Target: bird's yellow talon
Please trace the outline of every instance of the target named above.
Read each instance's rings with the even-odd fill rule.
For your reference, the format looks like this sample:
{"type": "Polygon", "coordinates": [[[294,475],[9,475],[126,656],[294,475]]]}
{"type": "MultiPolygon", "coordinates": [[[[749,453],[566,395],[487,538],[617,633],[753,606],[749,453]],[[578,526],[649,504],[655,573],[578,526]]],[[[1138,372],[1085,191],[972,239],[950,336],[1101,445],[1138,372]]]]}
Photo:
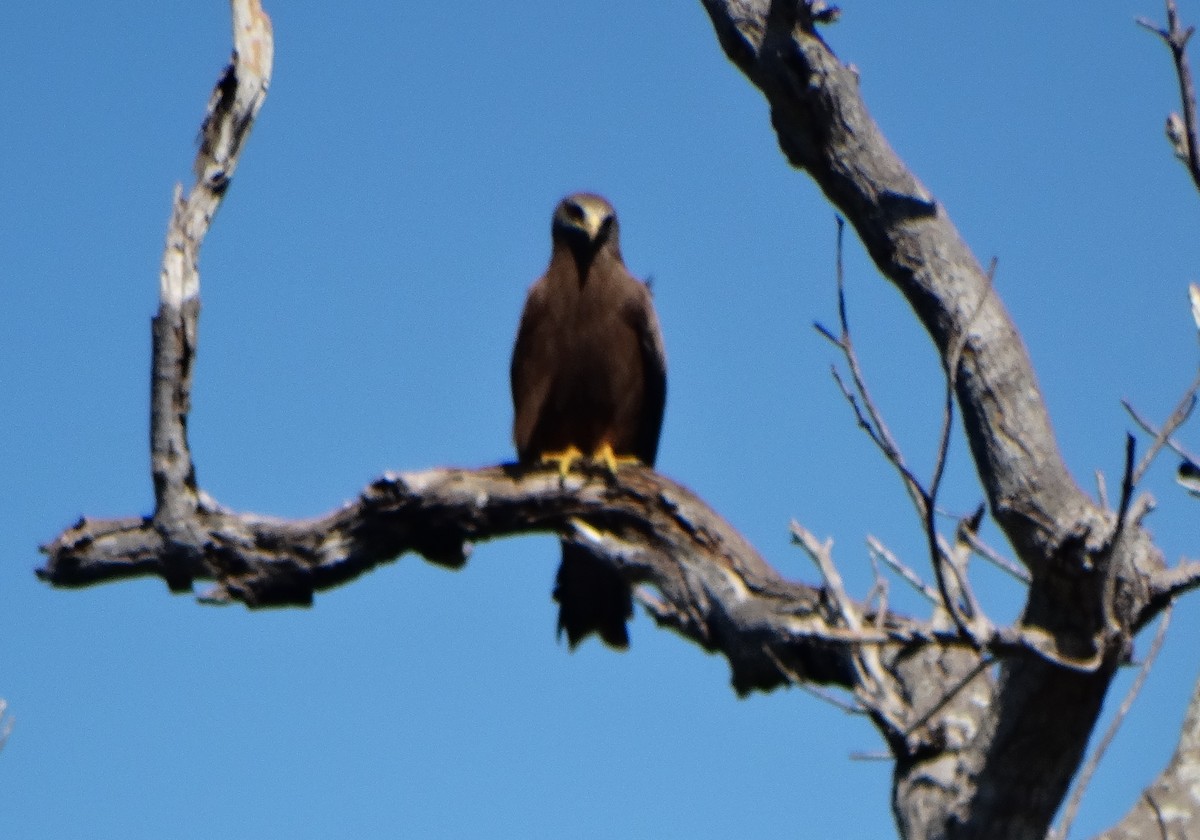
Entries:
{"type": "Polygon", "coordinates": [[[618,456],[614,451],[610,443],[604,442],[596,451],[593,456],[593,460],[601,462],[606,468],[611,475],[615,476],[619,465],[637,464],[641,462],[634,456],[618,456]]]}
{"type": "Polygon", "coordinates": [[[561,451],[543,453],[540,457],[542,463],[557,465],[559,474],[562,478],[566,477],[573,463],[579,460],[583,457],[583,453],[573,445],[561,451]]]}

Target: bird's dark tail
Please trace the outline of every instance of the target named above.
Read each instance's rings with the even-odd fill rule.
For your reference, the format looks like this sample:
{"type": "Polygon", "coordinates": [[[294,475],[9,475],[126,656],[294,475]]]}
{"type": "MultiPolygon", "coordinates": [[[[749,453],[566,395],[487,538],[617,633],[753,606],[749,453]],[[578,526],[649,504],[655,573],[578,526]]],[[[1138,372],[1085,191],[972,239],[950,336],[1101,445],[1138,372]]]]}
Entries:
{"type": "Polygon", "coordinates": [[[580,547],[564,542],[562,546],[562,561],[558,571],[553,596],[559,604],[558,633],[566,632],[569,644],[572,649],[594,631],[609,646],[619,649],[626,649],[629,643],[626,622],[632,615],[632,593],[630,587],[612,567],[597,559],[580,547]]]}

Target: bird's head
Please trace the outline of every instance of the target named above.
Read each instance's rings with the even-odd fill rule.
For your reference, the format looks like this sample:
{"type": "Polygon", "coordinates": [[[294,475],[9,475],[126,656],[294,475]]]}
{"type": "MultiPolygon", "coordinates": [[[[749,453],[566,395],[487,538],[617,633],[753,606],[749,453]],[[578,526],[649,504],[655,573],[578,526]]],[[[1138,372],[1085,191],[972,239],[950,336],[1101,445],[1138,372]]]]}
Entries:
{"type": "Polygon", "coordinates": [[[603,197],[592,193],[577,193],[563,199],[556,207],[552,223],[552,236],[555,242],[561,242],[567,245],[581,262],[589,262],[595,254],[603,248],[611,249],[619,258],[618,224],[615,211],[610,203],[603,197]]]}

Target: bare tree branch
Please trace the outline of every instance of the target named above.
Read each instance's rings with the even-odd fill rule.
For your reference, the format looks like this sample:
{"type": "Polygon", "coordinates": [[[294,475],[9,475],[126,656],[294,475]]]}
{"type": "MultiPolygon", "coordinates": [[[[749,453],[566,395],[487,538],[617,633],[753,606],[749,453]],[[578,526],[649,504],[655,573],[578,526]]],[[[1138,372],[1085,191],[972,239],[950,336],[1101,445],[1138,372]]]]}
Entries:
{"type": "Polygon", "coordinates": [[[1133,474],[1132,481],[1135,486],[1140,483],[1146,472],[1163,447],[1167,446],[1186,459],[1194,461],[1180,445],[1172,440],[1174,433],[1187,421],[1195,407],[1197,400],[1197,393],[1200,389],[1200,374],[1193,381],[1169,417],[1161,430],[1155,431],[1153,426],[1135,410],[1128,400],[1121,400],[1122,405],[1139,426],[1154,437],[1153,443],[1141,460],[1133,474]]]}
{"type": "MultiPolygon", "coordinates": [[[[169,581],[215,580],[217,584],[201,596],[208,602],[264,607],[311,604],[315,593],[343,584],[408,551],[443,566],[460,569],[476,542],[522,533],[559,533],[613,564],[633,583],[652,588],[659,597],[640,597],[655,618],[706,648],[728,656],[737,690],[770,689],[798,678],[857,689],[853,660],[863,646],[883,650],[888,661],[903,647],[958,647],[965,643],[954,634],[895,614],[875,617],[846,595],[783,580],[730,525],[687,489],[648,469],[623,466],[615,478],[600,468],[562,478],[556,471],[502,466],[472,471],[448,469],[383,476],[355,500],[321,517],[296,521],[232,512],[215,505],[198,510],[187,526],[197,538],[185,568],[169,568],[179,560],[152,519],[81,520],[44,548],[49,560],[38,575],[57,586],[76,587],[140,576],[157,576],[169,581]]],[[[988,643],[999,655],[1028,650],[1032,643],[1010,630],[998,630],[988,643]]]]}
{"type": "Polygon", "coordinates": [[[257,0],[232,0],[234,54],[211,95],[201,130],[201,143],[194,166],[197,181],[185,200],[180,186],[176,187],[160,277],[160,308],[153,321],[151,397],[151,460],[155,499],[153,525],[163,540],[164,567],[172,573],[166,580],[173,589],[186,588],[194,574],[195,552],[191,549],[197,535],[188,528],[203,500],[198,488],[185,427],[190,406],[193,359],[198,337],[199,297],[200,284],[198,267],[200,247],[235,173],[242,148],[268,90],[273,61],[273,39],[270,21],[257,0]]]}
{"type": "Polygon", "coordinates": [[[873,536],[868,535],[867,540],[868,548],[872,555],[880,558],[914,589],[934,605],[939,605],[943,602],[937,591],[923,582],[918,574],[900,559],[889,549],[873,536]]]}
{"type": "Polygon", "coordinates": [[[1000,554],[996,550],[980,539],[978,533],[972,532],[965,536],[973,551],[981,557],[987,560],[1017,580],[1025,584],[1030,584],[1031,578],[1027,571],[1000,554]]]}
{"type": "Polygon", "coordinates": [[[608,480],[602,471],[561,480],[554,470],[524,473],[512,466],[477,471],[445,470],[385,476],[368,487],[358,499],[322,517],[296,522],[218,510],[199,510],[188,524],[195,552],[183,568],[169,568],[178,558],[153,520],[80,521],[44,549],[50,559],[39,575],[58,586],[77,586],[141,575],[156,575],[175,582],[198,578],[218,581],[204,597],[211,602],[239,601],[251,607],[310,604],[314,593],[348,581],[407,551],[416,551],[440,565],[456,568],[464,565],[473,542],[517,533],[558,532],[571,539],[567,522],[578,519],[639,550],[616,552],[611,544],[587,546],[620,565],[634,582],[653,584],[675,611],[674,627],[707,647],[733,653],[738,690],[772,687],[785,678],[761,651],[768,640],[790,667],[819,682],[847,683],[845,655],[832,648],[810,660],[794,661],[792,640],[826,628],[820,591],[783,581],[740,536],[687,490],[645,469],[621,468],[619,480],[608,480]]]}
{"type": "Polygon", "coordinates": [[[1110,544],[1117,522],[1080,490],[1063,463],[1032,366],[1016,329],[987,276],[954,227],[946,211],[895,154],[864,107],[855,71],[841,64],[818,33],[809,6],[777,0],[702,0],[726,54],[766,96],[779,143],[790,163],[808,173],[856,231],[879,269],[907,298],[945,363],[961,347],[955,390],[964,429],[992,513],[1032,578],[1022,619],[1025,634],[1040,635],[1045,643],[1040,657],[1009,657],[1000,662],[998,684],[986,712],[973,715],[969,742],[936,769],[937,785],[922,784],[933,764],[898,759],[893,803],[903,837],[934,837],[976,838],[1043,837],[1083,756],[1085,746],[1127,639],[1113,638],[1105,620],[1103,558],[1115,564],[1124,627],[1147,606],[1147,577],[1163,567],[1161,555],[1140,527],[1128,527],[1117,549],[1110,544]]]}
{"type": "Polygon", "coordinates": [[[1151,605],[1162,605],[1160,609],[1182,594],[1200,588],[1200,561],[1185,561],[1178,566],[1163,570],[1153,575],[1149,582],[1149,595],[1147,609],[1136,617],[1135,627],[1140,628],[1154,618],[1155,610],[1151,605]]]}
{"type": "Polygon", "coordinates": [[[835,367],[832,371],[834,378],[862,428],[901,477],[905,488],[913,503],[925,535],[938,592],[946,614],[964,638],[973,638],[971,623],[961,615],[956,601],[950,593],[943,570],[948,558],[940,551],[940,542],[936,527],[937,497],[947,460],[954,413],[954,387],[962,344],[951,349],[946,361],[946,385],[938,447],[933,474],[928,488],[907,465],[901,451],[868,387],[853,341],[847,313],[843,254],[844,220],[837,216],[836,273],[837,296],[840,333],[836,336],[820,323],[814,325],[818,332],[834,344],[842,353],[850,372],[853,390],[848,387],[835,367]]]}
{"type": "MultiPolygon", "coordinates": [[[[896,737],[907,730],[908,704],[893,674],[888,672],[877,646],[863,645],[852,653],[851,660],[856,676],[854,688],[860,703],[872,712],[873,716],[887,726],[890,734],[896,737]]],[[[809,531],[793,520],[791,527],[794,542],[801,545],[817,566],[826,584],[826,590],[838,620],[853,634],[861,635],[867,626],[863,611],[848,597],[840,574],[832,558],[832,540],[821,542],[809,531]]]]}
{"type": "Polygon", "coordinates": [[[836,275],[837,303],[840,332],[837,336],[821,324],[813,324],[819,333],[836,346],[843,355],[851,376],[853,391],[848,387],[835,367],[832,374],[842,393],[854,412],[859,425],[898,472],[922,522],[928,514],[928,495],[920,481],[908,466],[899,447],[869,389],[854,345],[848,318],[845,289],[844,254],[844,218],[837,216],[836,275]]]}
{"type": "MultiPolygon", "coordinates": [[[[1130,415],[1143,430],[1155,437],[1152,447],[1142,459],[1135,473],[1135,482],[1146,471],[1156,454],[1166,445],[1190,463],[1194,462],[1193,456],[1173,439],[1172,435],[1190,416],[1196,404],[1196,394],[1200,387],[1200,375],[1189,387],[1160,431],[1144,417],[1127,401],[1122,399],[1122,404],[1130,415]]],[[[1139,628],[1153,619],[1157,609],[1167,604],[1183,593],[1200,587],[1200,562],[1183,562],[1179,567],[1158,570],[1150,576],[1148,583],[1148,597],[1145,609],[1134,617],[1134,627],[1139,628]]]]}
{"type": "Polygon", "coordinates": [[[1168,136],[1172,135],[1172,129],[1181,136],[1171,138],[1177,154],[1186,164],[1195,185],[1200,189],[1200,149],[1198,145],[1198,128],[1196,95],[1194,83],[1186,53],[1186,47],[1194,31],[1194,27],[1182,28],[1174,0],[1166,0],[1167,28],[1158,27],[1144,18],[1138,18],[1137,23],[1160,37],[1171,51],[1179,84],[1183,115],[1182,121],[1174,113],[1168,120],[1168,136]],[[1177,126],[1178,122],[1182,122],[1182,131],[1177,126]]]}

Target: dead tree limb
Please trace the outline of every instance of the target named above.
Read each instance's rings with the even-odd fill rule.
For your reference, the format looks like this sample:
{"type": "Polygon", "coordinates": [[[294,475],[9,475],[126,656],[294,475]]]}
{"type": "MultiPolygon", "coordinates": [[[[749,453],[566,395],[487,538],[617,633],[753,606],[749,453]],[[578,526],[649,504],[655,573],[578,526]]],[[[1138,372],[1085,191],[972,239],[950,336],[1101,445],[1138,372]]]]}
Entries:
{"type": "Polygon", "coordinates": [[[1177,156],[1187,167],[1195,185],[1200,190],[1200,145],[1198,141],[1198,124],[1196,94],[1193,78],[1186,52],[1187,46],[1194,32],[1194,27],[1182,27],[1174,0],[1166,0],[1167,26],[1160,27],[1143,18],[1137,18],[1138,24],[1159,36],[1171,52],[1179,86],[1183,116],[1171,112],[1167,120],[1167,134],[1177,156]]]}
{"type": "Polygon", "coordinates": [[[151,524],[162,540],[160,557],[168,584],[175,590],[187,588],[196,572],[198,534],[192,525],[204,499],[199,491],[187,436],[194,354],[198,339],[200,277],[198,265],[201,246],[235,173],[241,151],[268,90],[273,61],[273,39],[270,21],[257,0],[231,0],[234,52],[212,93],[201,128],[201,145],[193,168],[197,180],[185,200],[180,186],[176,186],[160,277],[160,307],[153,321],[150,436],[155,505],[151,524]]]}
{"type": "Polygon", "coordinates": [[[992,514],[1032,578],[1022,623],[1045,634],[1048,644],[1043,656],[1010,657],[1001,662],[995,696],[985,712],[970,716],[968,742],[951,767],[944,756],[897,756],[894,807],[904,837],[1043,838],[1078,766],[1114,671],[1124,655],[1135,618],[1146,608],[1153,578],[1164,569],[1160,553],[1136,522],[1117,532],[1116,515],[1097,506],[1075,483],[1060,454],[1030,360],[1000,297],[939,202],[896,155],[865,108],[855,72],[840,62],[818,33],[810,4],[770,0],[702,0],[726,55],[765,94],[780,147],[792,165],[807,172],[856,230],[878,268],[906,297],[946,365],[956,364],[955,393],[972,456],[992,514]],[[1111,608],[1123,630],[1114,636],[1105,619],[1111,608]],[[1116,606],[1103,603],[1110,578],[1116,606]]]}

